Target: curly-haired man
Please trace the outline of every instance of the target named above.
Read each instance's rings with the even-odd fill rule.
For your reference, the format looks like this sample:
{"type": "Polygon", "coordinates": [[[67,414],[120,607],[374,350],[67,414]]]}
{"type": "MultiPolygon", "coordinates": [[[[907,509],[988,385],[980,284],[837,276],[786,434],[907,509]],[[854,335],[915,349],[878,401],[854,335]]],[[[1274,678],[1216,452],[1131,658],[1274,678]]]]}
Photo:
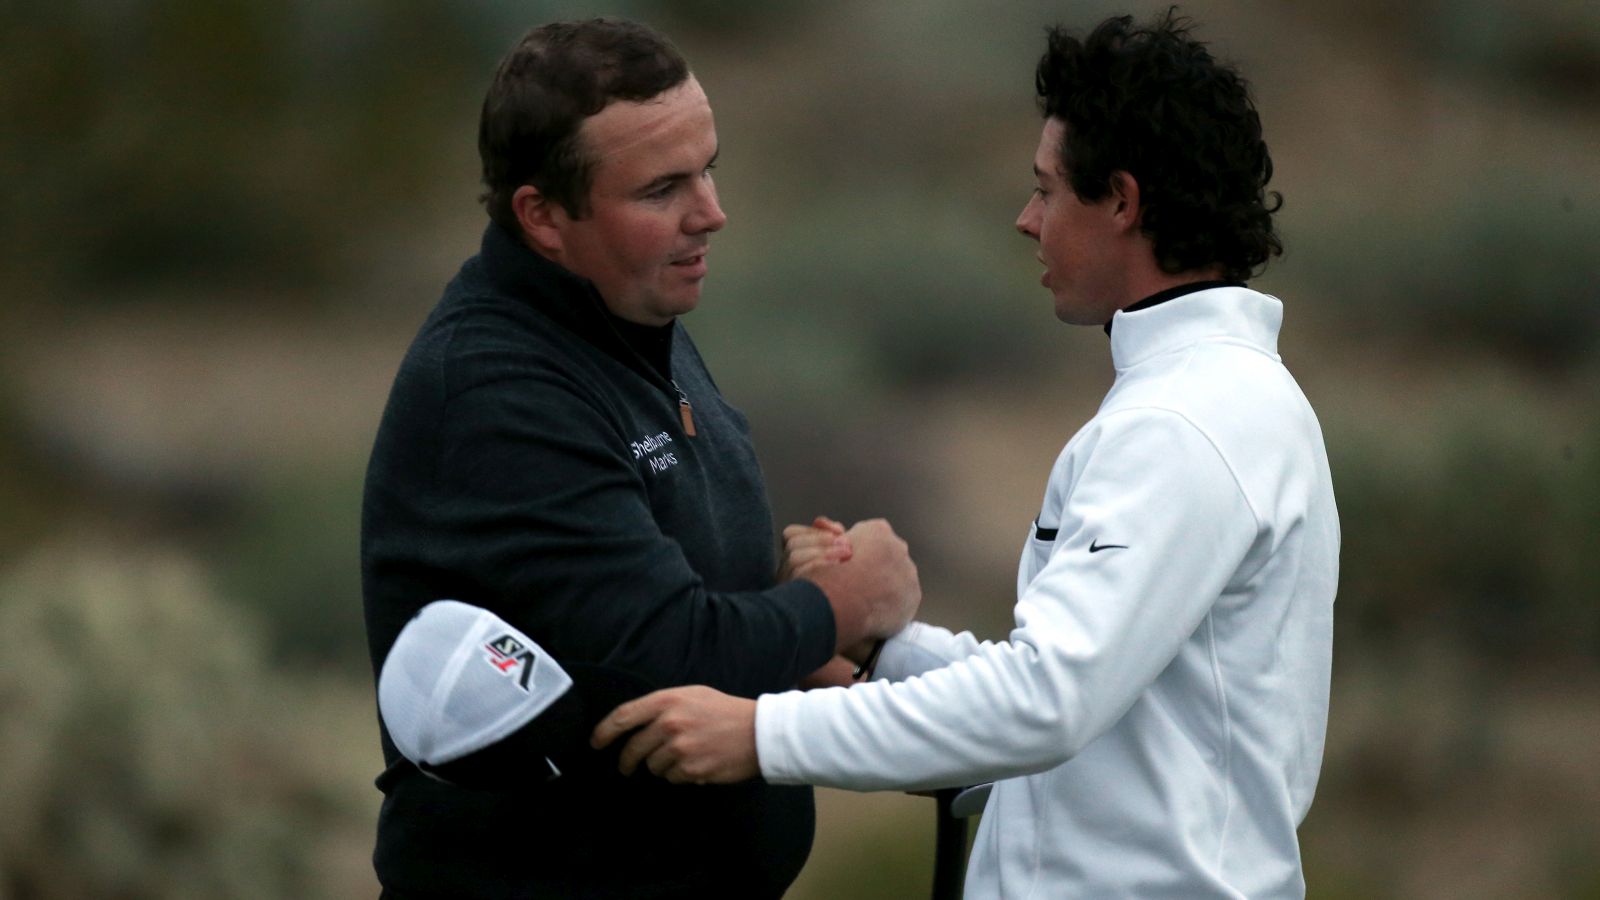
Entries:
{"type": "MultiPolygon", "coordinates": [[[[1037,186],[1016,225],[1037,243],[1057,316],[1065,322],[1106,327],[1117,378],[1096,415],[1064,446],[1021,551],[1014,629],[1006,642],[987,642],[917,622],[886,643],[873,681],[853,688],[735,700],[699,687],[661,692],[620,707],[595,732],[599,744],[641,725],[622,754],[625,769],[643,763],[671,780],[722,781],[753,776],[861,790],[924,789],[995,779],[967,873],[966,897],[1303,897],[1305,890],[1296,830],[1309,808],[1320,768],[1326,726],[1339,529],[1325,448],[1316,416],[1275,351],[1283,305],[1241,283],[1280,250],[1266,188],[1272,166],[1245,83],[1190,36],[1187,22],[1171,12],[1144,27],[1123,16],[1103,22],[1084,39],[1053,30],[1035,78],[1045,120],[1034,162],[1037,186]]],[[[817,555],[827,534],[792,535],[791,560],[817,555]]]]}

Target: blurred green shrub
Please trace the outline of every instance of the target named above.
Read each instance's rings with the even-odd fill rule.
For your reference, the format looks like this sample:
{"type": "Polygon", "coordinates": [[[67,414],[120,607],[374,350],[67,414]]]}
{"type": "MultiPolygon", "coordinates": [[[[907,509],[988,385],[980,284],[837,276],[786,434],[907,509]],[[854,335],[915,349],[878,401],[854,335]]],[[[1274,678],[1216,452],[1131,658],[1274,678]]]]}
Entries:
{"type": "Polygon", "coordinates": [[[0,19],[0,121],[0,167],[9,187],[0,198],[0,263],[28,267],[91,296],[105,296],[101,289],[164,285],[188,279],[225,284],[308,286],[331,276],[351,235],[394,217],[400,199],[416,204],[429,172],[437,171],[446,130],[469,142],[474,51],[466,16],[445,0],[365,4],[341,17],[314,4],[261,4],[238,0],[139,0],[111,5],[62,0],[47,4],[23,4],[0,19]]]}
{"type": "Polygon", "coordinates": [[[1324,27],[1357,32],[1348,43],[1390,46],[1409,57],[1494,90],[1512,90],[1539,96],[1543,102],[1571,103],[1576,109],[1600,99],[1600,7],[1585,0],[1427,0],[1410,3],[1394,3],[1389,0],[1345,0],[1337,4],[1303,4],[1299,12],[1324,27]]]}
{"type": "MultiPolygon", "coordinates": [[[[87,898],[270,898],[350,895],[325,881],[325,846],[366,830],[360,779],[351,778],[346,741],[330,741],[309,711],[327,708],[330,696],[320,688],[287,682],[264,666],[259,626],[248,615],[216,600],[194,563],[181,556],[147,548],[125,551],[85,542],[43,547],[0,579],[0,757],[7,770],[0,789],[0,894],[42,900],[87,898]]],[[[370,732],[364,703],[355,698],[341,717],[358,720],[370,732]]]]}
{"type": "Polygon", "coordinates": [[[1426,204],[1394,210],[1361,207],[1303,226],[1293,245],[1296,270],[1316,280],[1343,328],[1355,334],[1394,337],[1423,352],[1442,345],[1489,352],[1534,369],[1568,372],[1600,352],[1600,254],[1595,253],[1595,235],[1600,233],[1600,191],[1592,184],[1563,178],[1565,173],[1510,170],[1485,174],[1481,181],[1451,185],[1449,193],[1426,204]]]}
{"type": "Polygon", "coordinates": [[[1539,657],[1600,659],[1600,493],[1600,418],[1593,407],[1551,414],[1511,389],[1469,389],[1431,419],[1416,419],[1400,427],[1330,427],[1328,437],[1344,535],[1339,606],[1342,640],[1400,647],[1423,634],[1444,632],[1487,659],[1503,661],[1539,657]]]}
{"type": "Polygon", "coordinates": [[[215,530],[206,544],[225,596],[249,610],[263,628],[259,644],[272,663],[306,669],[336,670],[366,680],[371,677],[362,616],[359,546],[362,483],[365,459],[350,468],[269,480],[252,486],[234,518],[215,530]]]}

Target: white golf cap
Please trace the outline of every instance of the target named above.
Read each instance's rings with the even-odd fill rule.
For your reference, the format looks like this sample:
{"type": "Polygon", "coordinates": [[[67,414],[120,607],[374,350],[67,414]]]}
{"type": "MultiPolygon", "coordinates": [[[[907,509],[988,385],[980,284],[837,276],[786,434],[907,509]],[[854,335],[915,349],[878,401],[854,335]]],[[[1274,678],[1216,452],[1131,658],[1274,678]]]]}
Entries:
{"type": "Polygon", "coordinates": [[[572,688],[573,680],[538,644],[488,610],[453,600],[431,601],[403,628],[383,664],[378,685],[380,711],[391,739],[401,754],[417,766],[438,766],[497,743],[527,725],[572,688]]]}

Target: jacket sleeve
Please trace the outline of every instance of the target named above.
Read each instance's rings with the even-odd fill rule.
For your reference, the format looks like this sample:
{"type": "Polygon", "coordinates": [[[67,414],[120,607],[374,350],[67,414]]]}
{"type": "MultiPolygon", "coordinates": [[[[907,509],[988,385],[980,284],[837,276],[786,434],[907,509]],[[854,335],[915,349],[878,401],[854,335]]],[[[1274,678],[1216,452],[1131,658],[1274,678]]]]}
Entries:
{"type": "Polygon", "coordinates": [[[1009,642],[978,645],[966,657],[898,683],[876,682],[851,688],[762,696],[757,711],[758,752],[763,776],[775,783],[807,783],[861,790],[931,788],[1030,774],[1060,765],[1114,725],[1174,658],[1208,613],[1248,551],[1258,531],[1255,518],[1226,463],[1202,433],[1176,413],[1134,409],[1097,424],[1076,482],[1067,493],[1052,554],[1037,576],[1020,592],[1009,642]],[[1094,541],[1127,546],[1090,554],[1094,541]]]}
{"type": "Polygon", "coordinates": [[[623,435],[594,399],[557,372],[482,383],[450,397],[442,419],[428,517],[433,521],[431,554],[445,572],[464,573],[478,596],[457,598],[487,606],[534,637],[557,659],[607,665],[632,672],[659,686],[699,683],[745,697],[790,687],[833,656],[834,622],[825,595],[811,582],[795,581],[747,592],[711,591],[687,561],[683,548],[658,525],[638,466],[623,435]]]}
{"type": "Polygon", "coordinates": [[[977,653],[983,645],[969,632],[954,633],[945,628],[914,620],[903,631],[886,641],[874,672],[874,680],[901,681],[977,653]]]}

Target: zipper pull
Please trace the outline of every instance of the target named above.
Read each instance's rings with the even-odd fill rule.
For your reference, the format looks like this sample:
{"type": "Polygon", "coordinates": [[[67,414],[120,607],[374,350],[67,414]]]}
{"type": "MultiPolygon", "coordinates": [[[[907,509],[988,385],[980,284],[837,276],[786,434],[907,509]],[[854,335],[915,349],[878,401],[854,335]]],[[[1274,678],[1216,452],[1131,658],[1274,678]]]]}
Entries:
{"type": "Polygon", "coordinates": [[[673,379],[672,384],[679,396],[679,405],[680,417],[685,434],[689,437],[697,436],[692,415],[692,406],[686,394],[673,379]]]}

